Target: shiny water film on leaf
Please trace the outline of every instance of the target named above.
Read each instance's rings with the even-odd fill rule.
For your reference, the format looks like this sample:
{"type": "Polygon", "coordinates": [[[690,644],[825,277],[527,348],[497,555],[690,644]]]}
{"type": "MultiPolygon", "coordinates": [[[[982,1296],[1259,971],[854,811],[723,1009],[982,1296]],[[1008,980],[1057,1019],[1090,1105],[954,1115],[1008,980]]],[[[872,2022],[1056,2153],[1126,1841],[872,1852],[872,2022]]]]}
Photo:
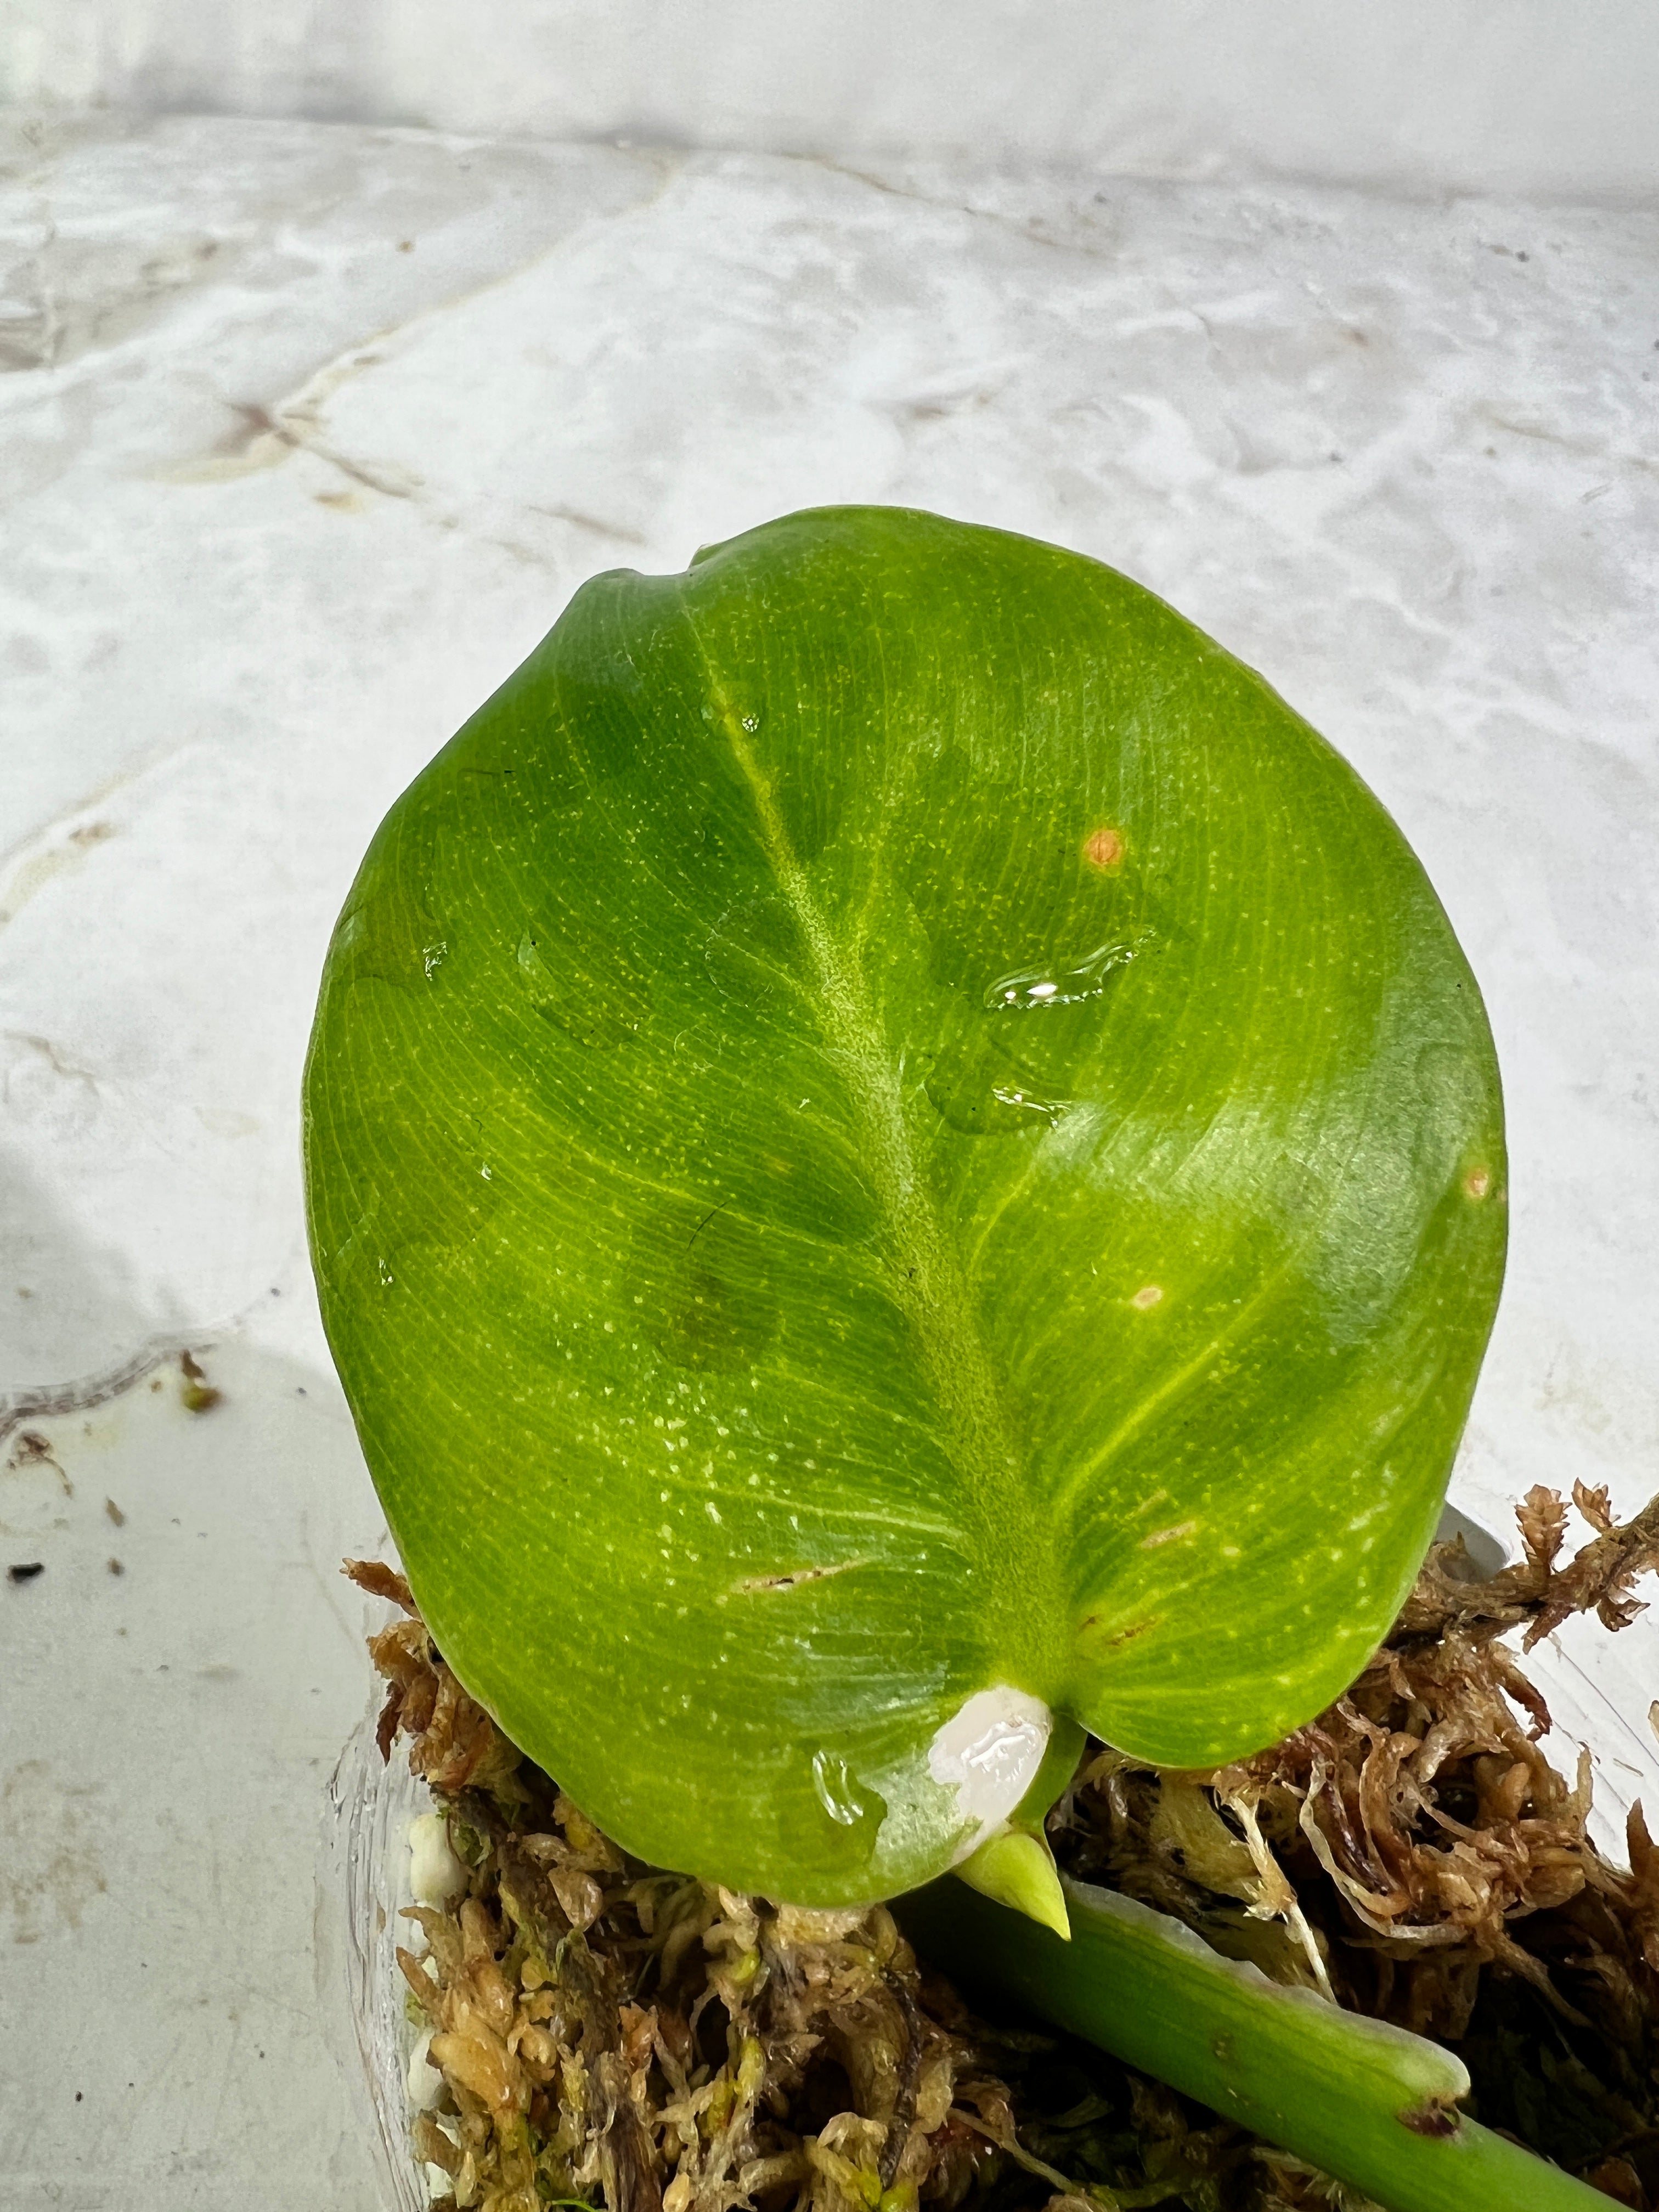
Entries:
{"type": "Polygon", "coordinates": [[[1498,1078],[1479,993],[1421,868],[1355,775],[1264,684],[1141,587],[1076,554],[910,512],[844,508],[793,516],[702,553],[684,575],[604,574],[393,807],[363,864],[331,951],[307,1071],[305,1130],[313,1243],[325,1321],[371,1468],[424,1615],[460,1678],[612,1835],[646,1857],[809,1905],[891,1895],[963,1859],[1019,1802],[1057,1715],[1144,1757],[1194,1768],[1252,1751],[1307,1717],[1351,1679],[1389,1623],[1431,1533],[1493,1313],[1503,1267],[1504,1166],[1498,1078]]]}

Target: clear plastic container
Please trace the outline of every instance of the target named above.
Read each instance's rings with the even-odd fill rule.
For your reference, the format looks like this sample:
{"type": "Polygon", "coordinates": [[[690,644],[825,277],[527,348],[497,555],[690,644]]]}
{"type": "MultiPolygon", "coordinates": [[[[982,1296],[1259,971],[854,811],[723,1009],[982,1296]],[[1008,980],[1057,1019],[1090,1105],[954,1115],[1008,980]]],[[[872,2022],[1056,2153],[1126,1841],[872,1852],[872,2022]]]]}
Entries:
{"type": "Polygon", "coordinates": [[[407,1986],[395,1958],[398,1946],[421,1949],[420,1932],[400,1915],[412,1902],[409,1835],[412,1821],[434,1806],[428,1787],[410,1773],[400,1746],[383,1762],[376,1741],[378,1697],[342,1753],[331,1780],[321,1847],[315,1951],[322,2012],[352,2086],[358,2117],[374,2148],[386,2212],[425,2212],[430,2197],[411,2146],[407,2069],[418,2032],[410,2021],[405,2001],[407,1986]]]}

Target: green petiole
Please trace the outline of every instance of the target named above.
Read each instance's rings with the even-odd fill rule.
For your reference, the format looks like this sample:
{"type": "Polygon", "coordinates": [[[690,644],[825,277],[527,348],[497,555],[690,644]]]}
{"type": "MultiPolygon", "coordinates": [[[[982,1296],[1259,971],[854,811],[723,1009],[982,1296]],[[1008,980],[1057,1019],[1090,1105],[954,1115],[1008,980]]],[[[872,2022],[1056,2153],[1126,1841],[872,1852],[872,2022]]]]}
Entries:
{"type": "Polygon", "coordinates": [[[1389,2212],[1604,2212],[1605,2196],[1456,2111],[1470,2084],[1463,2064],[1446,2049],[1400,2029],[1346,2012],[1306,1990],[1275,1986],[1255,1966],[1225,1960],[1178,1922],[1122,1895],[1062,1878],[1072,1933],[1069,1942],[949,1879],[914,1894],[896,1908],[906,1932],[930,1960],[968,1989],[1015,2000],[1365,2193],[1389,2212]]]}

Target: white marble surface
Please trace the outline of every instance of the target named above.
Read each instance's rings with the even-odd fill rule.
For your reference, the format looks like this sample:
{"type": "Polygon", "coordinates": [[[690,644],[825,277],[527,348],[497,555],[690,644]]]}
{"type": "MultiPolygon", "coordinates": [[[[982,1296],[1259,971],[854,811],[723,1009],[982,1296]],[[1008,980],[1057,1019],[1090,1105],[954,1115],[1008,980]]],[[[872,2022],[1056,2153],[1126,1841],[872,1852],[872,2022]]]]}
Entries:
{"type": "MultiPolygon", "coordinates": [[[[1456,1489],[1488,1521],[1532,1481],[1605,1480],[1627,1508],[1659,1484],[1659,949],[1652,859],[1659,830],[1659,307],[1653,213],[1486,200],[1406,202],[1314,186],[1174,185],[894,164],[863,173],[804,160],[469,143],[357,126],[112,120],[12,134],[0,210],[0,1393],[52,1387],[161,1347],[198,1345],[224,1402],[189,1415],[173,1370],[93,1410],[27,1417],[54,1455],[0,1471],[0,1540],[46,1571],[0,1597],[0,2015],[28,2023],[0,2063],[0,2207],[369,2207],[374,2185],[320,2021],[311,1959],[313,1835],[323,1780],[365,1697],[359,1610],[332,1563],[380,1526],[321,1346],[302,1254],[296,1077],[323,945],[356,860],[384,805],[599,567],[678,568],[699,543],[814,501],[891,499],[1036,532],[1110,560],[1168,596],[1267,675],[1349,755],[1397,815],[1431,871],[1486,991],[1508,1083],[1515,1171],[1511,1277],[1456,1489]]],[[[1593,1727],[1614,1793],[1655,1783],[1644,1719],[1659,1640],[1643,1626],[1560,1693],[1593,1727]]]]}
{"type": "Polygon", "coordinates": [[[1449,189],[1650,196],[1659,185],[1659,10],[1640,0],[1395,0],[1369,7],[1345,0],[0,0],[0,101],[46,100],[152,109],[368,120],[449,129],[812,154],[918,151],[1186,177],[1255,173],[1343,179],[1418,193],[1449,189]]]}

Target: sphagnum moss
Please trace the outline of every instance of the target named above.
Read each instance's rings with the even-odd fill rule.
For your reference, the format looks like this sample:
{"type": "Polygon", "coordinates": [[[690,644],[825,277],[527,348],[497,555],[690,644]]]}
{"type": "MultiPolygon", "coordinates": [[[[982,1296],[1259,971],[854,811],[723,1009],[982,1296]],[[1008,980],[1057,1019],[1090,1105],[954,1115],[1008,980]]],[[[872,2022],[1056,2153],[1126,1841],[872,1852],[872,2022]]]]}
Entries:
{"type": "MultiPolygon", "coordinates": [[[[1193,2212],[1270,2212],[1367,2201],[1289,2151],[1072,2037],[1034,2031],[1005,2004],[975,2014],[907,1937],[938,1905],[807,1913],[630,1860],[506,1741],[436,1653],[400,1576],[355,1564],[354,1578],[404,1612],[371,1646],[387,1686],[381,1747],[400,1735],[443,1808],[465,1883],[447,1904],[418,1907],[402,1963],[440,2087],[413,2122],[414,2150],[446,2176],[457,2212],[532,2212],[564,2198],[625,2212],[893,2212],[1184,2206],[1193,2212]]],[[[1394,1632],[1344,1698],[1259,1758],[1204,1774],[1162,1771],[1092,1745],[1048,1825],[1066,1875],[1148,1905],[1284,1985],[1325,1991],[1344,2012],[1437,2038],[1468,2065],[1474,2113],[1631,2207],[1659,2201],[1659,1856],[1634,1812],[1629,1871],[1609,1863],[1590,1839],[1588,1762],[1569,1782],[1539,1747],[1548,1712],[1504,1636],[1594,1607],[1610,1629],[1632,1616],[1634,1581],[1659,1560],[1659,1508],[1619,1527],[1600,1492],[1577,1492],[1594,1537],[1564,1561],[1567,1509],[1553,1493],[1534,1490],[1519,1510],[1525,1558],[1493,1580],[1476,1579],[1457,1546],[1432,1553],[1394,1632]]],[[[958,1890],[946,1918],[994,1911],[958,1890]]],[[[1429,2097],[1425,2126],[1462,2123],[1429,2097]]]]}

